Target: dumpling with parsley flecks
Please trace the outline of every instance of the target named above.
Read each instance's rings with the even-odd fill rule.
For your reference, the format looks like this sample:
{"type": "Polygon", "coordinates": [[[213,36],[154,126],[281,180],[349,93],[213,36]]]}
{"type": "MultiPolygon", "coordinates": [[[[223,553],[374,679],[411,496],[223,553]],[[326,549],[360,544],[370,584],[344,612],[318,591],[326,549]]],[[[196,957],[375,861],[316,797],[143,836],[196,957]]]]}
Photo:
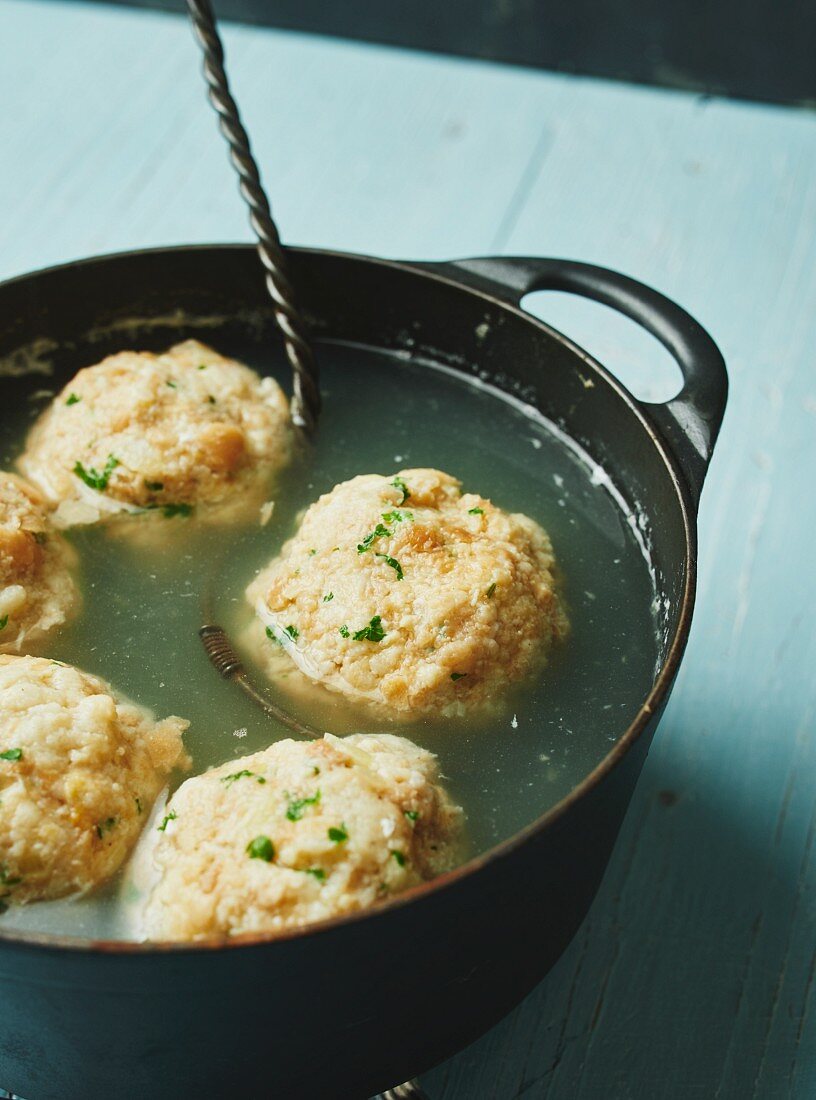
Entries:
{"type": "Polygon", "coordinates": [[[55,522],[62,526],[100,522],[130,513],[174,520],[195,513],[232,518],[242,504],[261,507],[271,474],[288,460],[291,442],[291,424],[286,399],[278,383],[192,339],[159,353],[123,351],[77,373],[33,426],[18,466],[56,507],[55,522]]]}
{"type": "Polygon", "coordinates": [[[73,550],[52,526],[48,506],[38,491],[13,474],[0,471],[0,652],[25,652],[40,648],[76,609],[80,596],[73,575],[76,556],[73,550]]]}
{"type": "Polygon", "coordinates": [[[367,908],[453,867],[462,856],[463,816],[439,784],[435,757],[406,739],[387,735],[353,735],[342,739],[330,735],[313,742],[280,741],[263,751],[230,762],[185,782],[172,797],[158,831],[154,856],[159,878],[146,904],[144,930],[149,938],[160,940],[193,940],[204,937],[280,931],[367,908]]]}
{"type": "Polygon", "coordinates": [[[369,703],[397,717],[425,713],[460,714],[492,702],[508,682],[520,680],[544,663],[553,643],[565,635],[569,626],[556,586],[554,553],[546,532],[528,516],[507,513],[480,495],[463,493],[456,478],[434,469],[409,469],[392,476],[364,475],[338,485],[308,508],[295,535],[249,586],[246,594],[266,634],[264,662],[274,676],[293,663],[305,677],[353,700],[369,703]]]}
{"type": "Polygon", "coordinates": [[[144,710],[117,698],[106,683],[69,665],[37,657],[0,654],[0,912],[14,905],[86,891],[111,878],[129,853],[149,815],[153,803],[174,767],[186,764],[181,735],[189,723],[174,716],[158,722],[144,710]]]}

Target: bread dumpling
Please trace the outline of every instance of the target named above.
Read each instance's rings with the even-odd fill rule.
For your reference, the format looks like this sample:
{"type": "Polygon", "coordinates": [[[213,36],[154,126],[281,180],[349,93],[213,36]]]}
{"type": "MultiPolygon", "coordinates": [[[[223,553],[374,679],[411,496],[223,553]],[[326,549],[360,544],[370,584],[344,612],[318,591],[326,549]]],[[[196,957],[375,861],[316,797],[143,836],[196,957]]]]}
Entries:
{"type": "Polygon", "coordinates": [[[266,377],[196,341],[187,340],[158,355],[149,352],[123,351],[77,373],[33,426],[18,467],[56,507],[55,520],[61,527],[105,521],[128,512],[169,518],[219,509],[228,518],[244,500],[262,503],[270,475],[289,459],[292,426],[285,396],[274,378],[266,377]]]}
{"type": "Polygon", "coordinates": [[[461,855],[463,814],[440,786],[435,757],[406,739],[389,735],[352,735],[341,739],[328,734],[314,742],[281,741],[264,750],[187,780],[172,797],[161,825],[155,855],[159,877],[146,906],[145,929],[150,939],[191,940],[203,937],[279,931],[364,909],[451,868],[461,855]]]}
{"type": "Polygon", "coordinates": [[[265,662],[274,676],[283,662],[293,662],[306,677],[354,701],[367,702],[395,717],[437,713],[450,716],[491,704],[508,682],[518,681],[543,664],[553,643],[565,635],[569,625],[555,584],[553,548],[545,531],[526,515],[508,513],[477,494],[464,493],[455,477],[433,469],[409,469],[392,476],[364,475],[340,484],[308,508],[294,537],[250,585],[246,594],[267,633],[265,662]]]}
{"type": "Polygon", "coordinates": [[[38,491],[13,474],[0,471],[0,652],[26,652],[39,647],[76,609],[80,596],[73,575],[76,558],[74,551],[52,526],[47,505],[38,491]]]}
{"type": "Polygon", "coordinates": [[[68,665],[38,657],[0,655],[0,858],[0,907],[86,891],[112,877],[129,853],[173,767],[186,763],[181,736],[189,723],[175,716],[158,722],[145,710],[119,700],[105,682],[68,665]]]}

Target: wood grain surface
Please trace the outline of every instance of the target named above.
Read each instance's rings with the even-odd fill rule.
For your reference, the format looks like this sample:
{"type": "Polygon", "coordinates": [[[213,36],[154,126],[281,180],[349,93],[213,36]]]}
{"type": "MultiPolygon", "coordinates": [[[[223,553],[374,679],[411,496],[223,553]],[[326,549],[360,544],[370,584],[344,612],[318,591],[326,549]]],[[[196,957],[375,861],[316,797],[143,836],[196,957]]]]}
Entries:
{"type": "MultiPolygon", "coordinates": [[[[514,1098],[811,1098],[816,1096],[816,668],[813,474],[816,467],[816,115],[792,110],[749,106],[250,28],[227,27],[228,62],[283,233],[290,242],[410,258],[505,253],[565,255],[618,268],[674,296],[708,327],[723,349],[732,378],[731,402],[700,510],[700,597],[688,653],[598,900],[577,938],[549,978],[499,1027],[423,1080],[432,1100],[510,1100],[514,1098]]],[[[251,239],[230,170],[201,90],[196,49],[182,18],[94,6],[1,0],[0,16],[0,277],[93,253],[157,244],[251,239]]],[[[652,341],[602,308],[537,294],[528,305],[584,344],[645,397],[667,397],[676,374],[652,341]]]]}

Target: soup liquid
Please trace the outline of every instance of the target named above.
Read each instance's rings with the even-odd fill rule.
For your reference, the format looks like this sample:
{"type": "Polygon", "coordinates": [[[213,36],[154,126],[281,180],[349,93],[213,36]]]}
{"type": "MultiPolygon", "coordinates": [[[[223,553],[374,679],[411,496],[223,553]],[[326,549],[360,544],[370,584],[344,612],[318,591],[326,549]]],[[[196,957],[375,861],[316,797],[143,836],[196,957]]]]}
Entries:
{"type": "MultiPolygon", "coordinates": [[[[219,622],[236,642],[253,615],[243,593],[248,583],[293,533],[302,510],[337,483],[362,473],[390,474],[409,467],[438,467],[462,480],[464,491],[479,492],[507,511],[526,512],[549,532],[560,568],[571,631],[540,676],[509,688],[495,712],[463,718],[388,720],[317,686],[292,696],[275,688],[247,653],[241,652],[256,685],[308,724],[335,733],[388,731],[407,737],[437,754],[447,788],[466,810],[471,854],[476,854],[505,839],[556,804],[599,763],[632,720],[655,679],[659,646],[653,575],[636,523],[594,462],[534,411],[495,389],[439,367],[358,347],[322,344],[319,352],[325,403],[316,443],[277,478],[271,521],[221,529],[180,517],[162,520],[152,545],[96,527],[67,532],[79,553],[84,604],[80,616],[55,637],[44,654],[103,677],[119,693],[163,716],[175,713],[191,721],[184,741],[193,761],[192,775],[293,735],[259,709],[235,684],[221,679],[208,661],[196,632],[205,621],[219,622]]],[[[131,938],[138,892],[127,869],[113,882],[89,896],[10,908],[0,927],[82,936],[131,938]]],[[[13,469],[25,432],[18,422],[0,424],[0,457],[4,469],[13,469]]],[[[270,365],[238,348],[217,347],[267,374],[270,365]]],[[[156,812],[146,828],[155,833],[156,812]]]]}

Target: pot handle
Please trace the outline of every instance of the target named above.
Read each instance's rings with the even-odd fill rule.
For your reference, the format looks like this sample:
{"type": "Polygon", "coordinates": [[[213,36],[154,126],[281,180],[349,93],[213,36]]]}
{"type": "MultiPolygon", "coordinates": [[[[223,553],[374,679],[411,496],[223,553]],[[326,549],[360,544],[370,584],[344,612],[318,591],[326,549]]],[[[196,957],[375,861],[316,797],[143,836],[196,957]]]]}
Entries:
{"type": "Polygon", "coordinates": [[[492,291],[496,297],[517,306],[524,295],[537,290],[552,290],[573,293],[611,307],[639,324],[661,342],[676,360],[683,374],[684,384],[679,394],[667,403],[637,402],[659,431],[684,474],[693,498],[697,503],[722,420],[728,391],[728,378],[723,357],[710,335],[691,315],[665,296],[628,276],[597,266],[570,260],[515,257],[462,259],[442,266],[452,269],[451,274],[480,289],[492,291]]]}

